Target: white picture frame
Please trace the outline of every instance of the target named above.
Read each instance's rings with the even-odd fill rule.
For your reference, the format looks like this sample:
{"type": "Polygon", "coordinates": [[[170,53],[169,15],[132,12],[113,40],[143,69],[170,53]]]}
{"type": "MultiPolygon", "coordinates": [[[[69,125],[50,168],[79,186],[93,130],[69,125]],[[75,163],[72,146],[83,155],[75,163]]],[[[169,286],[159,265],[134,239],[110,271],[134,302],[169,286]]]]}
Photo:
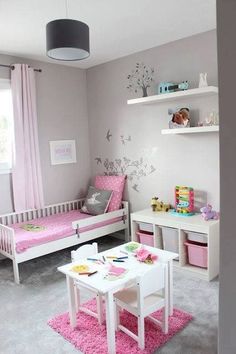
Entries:
{"type": "Polygon", "coordinates": [[[75,140],[59,140],[55,141],[51,141],[49,142],[50,146],[51,165],[55,165],[64,164],[75,163],[77,162],[76,157],[76,147],[75,140]]]}

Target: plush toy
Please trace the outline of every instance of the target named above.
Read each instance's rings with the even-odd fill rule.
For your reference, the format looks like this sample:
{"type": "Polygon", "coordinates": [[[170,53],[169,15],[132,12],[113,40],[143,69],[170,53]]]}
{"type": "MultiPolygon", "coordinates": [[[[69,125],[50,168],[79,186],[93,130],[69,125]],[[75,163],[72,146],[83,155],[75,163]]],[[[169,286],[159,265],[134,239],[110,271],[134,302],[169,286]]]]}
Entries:
{"type": "Polygon", "coordinates": [[[158,201],[159,198],[157,197],[153,197],[151,201],[151,205],[153,212],[158,211],[163,211],[168,212],[171,207],[170,204],[166,204],[161,201],[158,201]]]}
{"type": "Polygon", "coordinates": [[[138,259],[141,262],[150,263],[150,264],[154,263],[154,261],[158,259],[158,256],[153,254],[143,247],[140,247],[136,252],[137,261],[138,259]]]}
{"type": "Polygon", "coordinates": [[[158,197],[153,197],[151,200],[151,205],[153,213],[155,210],[156,212],[157,201],[158,203],[158,197]]]}
{"type": "Polygon", "coordinates": [[[187,108],[181,108],[180,110],[174,113],[173,112],[172,119],[169,123],[169,128],[182,128],[189,127],[190,125],[190,118],[189,109],[187,108]]]}
{"type": "Polygon", "coordinates": [[[209,204],[205,205],[207,206],[201,208],[200,210],[202,214],[202,216],[206,221],[211,219],[218,220],[219,218],[219,212],[217,212],[213,210],[212,211],[212,206],[209,204]]]}

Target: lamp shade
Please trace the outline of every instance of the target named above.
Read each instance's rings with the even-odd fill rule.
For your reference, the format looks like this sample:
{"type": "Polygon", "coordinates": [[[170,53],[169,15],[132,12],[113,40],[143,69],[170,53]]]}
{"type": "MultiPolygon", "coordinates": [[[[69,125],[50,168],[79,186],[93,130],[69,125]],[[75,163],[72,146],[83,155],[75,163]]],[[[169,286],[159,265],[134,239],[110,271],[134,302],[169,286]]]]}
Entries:
{"type": "Polygon", "coordinates": [[[48,57],[58,60],[67,61],[74,61],[81,60],[86,58],[90,56],[89,35],[89,29],[88,25],[80,21],[69,19],[60,19],[49,22],[46,27],[46,31],[47,53],[48,57]]]}

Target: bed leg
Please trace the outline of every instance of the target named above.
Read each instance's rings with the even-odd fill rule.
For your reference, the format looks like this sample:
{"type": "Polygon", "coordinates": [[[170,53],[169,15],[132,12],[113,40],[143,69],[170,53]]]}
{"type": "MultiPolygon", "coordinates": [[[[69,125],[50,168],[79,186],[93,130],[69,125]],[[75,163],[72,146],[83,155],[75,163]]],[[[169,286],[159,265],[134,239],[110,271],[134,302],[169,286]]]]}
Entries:
{"type": "Polygon", "coordinates": [[[129,227],[125,229],[125,241],[128,242],[130,241],[130,238],[129,227]]]}
{"type": "Polygon", "coordinates": [[[16,284],[20,284],[20,280],[19,273],[18,263],[14,260],[13,261],[13,265],[14,279],[16,284]]]}
{"type": "Polygon", "coordinates": [[[129,216],[129,207],[128,202],[124,202],[125,214],[126,221],[124,218],[126,224],[125,235],[125,241],[128,242],[130,241],[130,226],[129,221],[130,223],[129,216]]]}

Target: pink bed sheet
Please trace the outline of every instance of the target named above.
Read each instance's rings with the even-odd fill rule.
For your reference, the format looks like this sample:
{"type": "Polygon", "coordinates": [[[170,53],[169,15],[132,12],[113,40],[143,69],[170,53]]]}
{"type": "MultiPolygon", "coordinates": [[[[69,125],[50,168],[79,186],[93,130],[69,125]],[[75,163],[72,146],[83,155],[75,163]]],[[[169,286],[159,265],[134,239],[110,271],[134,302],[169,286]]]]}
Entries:
{"type": "MultiPolygon", "coordinates": [[[[43,244],[51,241],[56,240],[73,235],[75,231],[72,227],[72,222],[78,220],[84,219],[92,217],[91,215],[85,214],[77,210],[72,211],[68,212],[40,218],[26,222],[18,223],[10,225],[15,230],[15,235],[16,249],[17,253],[21,253],[31,247],[43,244]],[[39,231],[27,231],[22,228],[22,226],[27,224],[31,224],[44,227],[44,229],[39,231]]],[[[121,218],[114,218],[107,221],[100,222],[93,225],[81,228],[79,231],[81,233],[95,229],[98,227],[100,227],[111,224],[117,221],[121,220],[121,218]]]]}

